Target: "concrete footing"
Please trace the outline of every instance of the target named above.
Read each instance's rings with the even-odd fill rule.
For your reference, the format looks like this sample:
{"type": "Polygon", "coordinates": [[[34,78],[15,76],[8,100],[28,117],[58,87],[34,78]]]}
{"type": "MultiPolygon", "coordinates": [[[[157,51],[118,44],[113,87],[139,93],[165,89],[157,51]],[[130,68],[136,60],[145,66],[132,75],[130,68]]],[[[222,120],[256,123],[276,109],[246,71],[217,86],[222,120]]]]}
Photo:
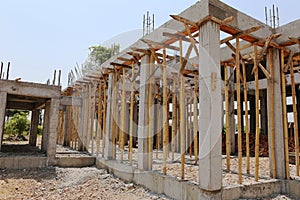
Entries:
{"type": "Polygon", "coordinates": [[[0,157],[0,169],[19,169],[36,168],[40,168],[47,167],[48,165],[48,158],[46,157],[41,157],[33,156],[35,157],[25,156],[15,156],[11,157],[0,157]]]}
{"type": "Polygon", "coordinates": [[[126,181],[145,186],[153,192],[160,194],[164,194],[171,198],[178,199],[221,199],[225,200],[240,199],[242,198],[247,199],[263,198],[275,194],[288,194],[292,196],[300,196],[300,181],[292,180],[293,181],[281,180],[276,180],[276,179],[249,185],[237,185],[228,187],[224,187],[219,191],[210,192],[200,189],[197,183],[190,181],[183,181],[156,171],[143,171],[131,166],[125,165],[115,160],[106,160],[102,158],[97,158],[96,163],[97,168],[105,169],[119,178],[126,181]]]}

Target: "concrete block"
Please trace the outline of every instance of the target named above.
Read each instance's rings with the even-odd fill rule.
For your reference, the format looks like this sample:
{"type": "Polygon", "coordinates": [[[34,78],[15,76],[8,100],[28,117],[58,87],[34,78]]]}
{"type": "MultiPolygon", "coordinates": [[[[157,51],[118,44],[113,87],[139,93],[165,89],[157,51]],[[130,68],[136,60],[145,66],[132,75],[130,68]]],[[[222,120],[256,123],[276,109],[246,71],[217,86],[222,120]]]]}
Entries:
{"type": "Polygon", "coordinates": [[[56,165],[60,167],[87,167],[95,165],[95,160],[97,160],[93,157],[56,157],[56,165]]]}
{"type": "Polygon", "coordinates": [[[227,200],[239,199],[241,195],[241,187],[239,186],[234,186],[230,187],[227,187],[223,188],[222,193],[222,199],[227,200]]]}
{"type": "Polygon", "coordinates": [[[245,186],[241,187],[241,194],[240,198],[252,199],[257,198],[261,198],[269,196],[275,194],[280,194],[281,192],[281,182],[276,180],[272,180],[272,181],[255,184],[245,186]]]}
{"type": "Polygon", "coordinates": [[[298,180],[291,180],[287,181],[288,180],[284,181],[283,181],[286,185],[286,189],[287,189],[286,193],[294,197],[300,198],[300,181],[298,180]]]}

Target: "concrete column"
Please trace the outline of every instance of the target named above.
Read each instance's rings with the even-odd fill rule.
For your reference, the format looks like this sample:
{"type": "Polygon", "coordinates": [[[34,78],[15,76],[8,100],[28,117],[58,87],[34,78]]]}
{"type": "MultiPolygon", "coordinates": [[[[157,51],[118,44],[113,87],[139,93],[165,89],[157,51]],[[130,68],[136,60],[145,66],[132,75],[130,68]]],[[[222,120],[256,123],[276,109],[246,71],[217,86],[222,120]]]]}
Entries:
{"type": "Polygon", "coordinates": [[[49,118],[48,131],[47,151],[48,162],[53,164],[55,159],[56,151],[57,134],[58,122],[58,117],[60,100],[58,99],[51,99],[50,105],[49,108],[49,118]]]}
{"type": "Polygon", "coordinates": [[[69,120],[69,115],[70,109],[69,111],[69,106],[66,106],[66,110],[65,108],[66,111],[64,113],[64,131],[63,146],[70,146],[70,136],[69,138],[70,131],[68,126],[69,120]]]}
{"type": "Polygon", "coordinates": [[[116,101],[116,96],[112,95],[114,94],[113,90],[115,89],[113,84],[114,84],[116,78],[117,78],[115,73],[111,73],[110,72],[108,81],[107,98],[107,103],[106,122],[106,134],[105,141],[104,158],[108,160],[115,158],[115,148],[116,148],[113,144],[113,140],[114,140],[112,132],[113,128],[113,119],[114,121],[113,114],[115,108],[113,108],[114,103],[112,102],[116,101]]]}
{"type": "Polygon", "coordinates": [[[250,107],[250,131],[251,133],[255,133],[256,131],[256,112],[255,114],[256,110],[255,99],[254,97],[256,96],[251,95],[250,97],[249,95],[250,107]]]}
{"type": "Polygon", "coordinates": [[[38,131],[39,115],[39,110],[35,110],[37,109],[33,110],[32,111],[31,120],[30,133],[29,144],[32,146],[36,146],[37,136],[38,131]]]}
{"type": "Polygon", "coordinates": [[[221,86],[220,63],[220,49],[219,45],[220,37],[220,26],[212,21],[208,21],[200,27],[199,42],[200,46],[199,51],[200,56],[199,59],[199,94],[200,106],[199,129],[200,140],[199,141],[199,188],[207,191],[219,191],[222,187],[222,160],[221,153],[222,113],[222,106],[221,86]]]}
{"type": "MultiPolygon", "coordinates": [[[[273,81],[274,85],[274,113],[275,145],[276,168],[276,172],[277,178],[281,179],[285,179],[286,177],[285,168],[284,143],[282,115],[282,105],[281,86],[280,63],[279,54],[279,50],[272,50],[273,57],[272,58],[274,71],[274,75],[271,80],[268,80],[267,93],[268,105],[267,103],[268,109],[269,112],[270,110],[270,105],[271,91],[270,82],[273,81]]],[[[273,176],[272,171],[272,162],[271,135],[271,124],[270,117],[269,115],[268,122],[268,130],[269,146],[270,168],[270,172],[271,176],[273,176]]],[[[269,64],[270,66],[270,57],[268,53],[267,56],[267,68],[270,69],[269,64]]]]}
{"type": "Polygon", "coordinates": [[[136,147],[137,145],[137,140],[138,124],[138,105],[135,101],[134,105],[133,114],[133,122],[134,120],[133,127],[133,147],[136,147]]]}
{"type": "Polygon", "coordinates": [[[149,113],[148,109],[149,93],[149,77],[150,73],[149,69],[150,57],[151,56],[147,55],[142,58],[141,63],[142,63],[140,75],[140,86],[139,91],[140,89],[139,111],[138,132],[138,168],[142,170],[150,170],[148,160],[149,162],[148,143],[148,135],[149,129],[148,127],[149,121],[148,117],[149,113]]]}
{"type": "Polygon", "coordinates": [[[42,142],[41,147],[42,151],[46,151],[47,149],[47,145],[49,130],[49,121],[50,115],[49,117],[50,113],[50,101],[47,101],[45,104],[44,114],[43,127],[42,142]]]}
{"type": "Polygon", "coordinates": [[[0,102],[0,152],[1,150],[2,143],[4,130],[5,120],[6,107],[7,99],[7,93],[5,92],[0,92],[1,99],[0,102]]]}
{"type": "Polygon", "coordinates": [[[260,106],[260,115],[261,125],[261,129],[265,135],[266,133],[267,135],[268,129],[268,123],[267,112],[268,114],[267,109],[267,99],[266,90],[261,90],[260,93],[261,93],[260,106]]]}
{"type": "MultiPolygon", "coordinates": [[[[231,134],[230,132],[231,146],[231,154],[233,154],[236,152],[235,145],[236,144],[235,137],[235,130],[236,128],[235,123],[236,125],[235,118],[235,111],[234,104],[235,100],[234,89],[235,86],[234,81],[234,75],[230,76],[234,72],[233,68],[229,68],[228,72],[229,74],[228,78],[229,77],[230,77],[229,82],[229,92],[230,90],[229,97],[229,117],[230,125],[229,123],[231,134]]],[[[227,124],[226,126],[228,126],[227,124]]]]}

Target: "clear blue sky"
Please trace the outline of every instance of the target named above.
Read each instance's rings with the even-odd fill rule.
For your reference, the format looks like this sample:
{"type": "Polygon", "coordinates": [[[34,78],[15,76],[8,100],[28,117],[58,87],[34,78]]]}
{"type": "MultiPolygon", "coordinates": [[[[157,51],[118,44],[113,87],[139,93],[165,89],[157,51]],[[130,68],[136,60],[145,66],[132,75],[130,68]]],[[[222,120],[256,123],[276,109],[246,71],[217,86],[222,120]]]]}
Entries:
{"type": "MultiPolygon", "coordinates": [[[[4,62],[6,67],[8,61],[11,61],[11,67],[10,78],[13,79],[19,77],[26,81],[33,81],[45,83],[48,78],[52,79],[54,69],[61,69],[63,73],[63,81],[65,86],[67,79],[67,72],[75,66],[77,61],[80,65],[84,62],[88,54],[88,47],[97,44],[102,44],[106,41],[124,32],[129,32],[130,38],[127,42],[133,39],[132,37],[139,35],[142,31],[135,31],[142,28],[142,16],[148,11],[155,14],[156,27],[170,19],[169,14],[177,14],[190,6],[196,2],[196,0],[165,0],[161,1],[155,0],[129,0],[127,1],[115,0],[28,0],[24,1],[20,0],[1,0],[0,23],[1,30],[0,39],[0,61],[4,62]]],[[[264,0],[224,0],[222,1],[264,22],[264,6],[271,7],[273,3],[280,8],[281,25],[300,18],[298,10],[299,1],[293,0],[286,1],[264,0]]]]}

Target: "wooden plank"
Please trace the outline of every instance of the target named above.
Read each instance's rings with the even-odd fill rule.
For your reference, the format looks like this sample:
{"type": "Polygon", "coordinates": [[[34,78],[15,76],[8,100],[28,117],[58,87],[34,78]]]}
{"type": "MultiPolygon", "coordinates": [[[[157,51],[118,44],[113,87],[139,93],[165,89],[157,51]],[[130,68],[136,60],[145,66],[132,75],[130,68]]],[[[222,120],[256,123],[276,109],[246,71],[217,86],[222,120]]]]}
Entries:
{"type": "Polygon", "coordinates": [[[185,23],[187,24],[198,28],[199,26],[197,23],[185,18],[178,15],[170,15],[170,17],[171,17],[175,20],[180,22],[185,23]]]}
{"type": "Polygon", "coordinates": [[[230,160],[231,142],[231,137],[230,139],[231,133],[230,125],[229,106],[229,84],[228,67],[225,63],[224,71],[225,70],[224,78],[225,80],[225,89],[224,87],[225,93],[225,106],[226,126],[226,162],[227,170],[230,170],[230,160]]]}
{"type": "Polygon", "coordinates": [[[184,24],[186,31],[189,37],[190,41],[193,46],[195,52],[197,56],[198,57],[199,57],[199,53],[198,48],[196,44],[197,42],[193,36],[192,36],[190,28],[187,24],[184,24]]]}
{"type": "Polygon", "coordinates": [[[173,33],[163,32],[163,36],[171,38],[174,38],[178,40],[181,39],[181,40],[186,42],[190,42],[190,39],[186,38],[186,35],[185,35],[181,33],[173,33]]]}
{"type": "Polygon", "coordinates": [[[170,45],[162,43],[149,40],[145,39],[142,39],[140,40],[147,44],[151,44],[150,45],[159,47],[171,49],[177,51],[179,51],[179,48],[175,46],[170,45]]]}
{"type": "Polygon", "coordinates": [[[241,184],[242,184],[242,125],[241,116],[242,118],[241,111],[241,92],[240,87],[241,89],[240,76],[240,66],[239,53],[240,55],[239,48],[239,44],[240,42],[238,36],[236,39],[236,61],[235,59],[236,67],[236,78],[237,82],[236,83],[237,106],[238,130],[238,183],[241,184]]]}
{"type": "Polygon", "coordinates": [[[284,50],[281,50],[281,79],[282,93],[282,97],[283,115],[284,140],[284,144],[285,160],[286,174],[288,181],[290,178],[289,159],[289,152],[288,135],[288,126],[287,113],[287,109],[286,104],[287,106],[286,99],[286,80],[284,70],[285,67],[284,62],[284,50]]]}
{"type": "Polygon", "coordinates": [[[259,139],[260,135],[259,120],[259,87],[258,72],[258,68],[256,67],[257,63],[256,61],[257,57],[257,46],[255,43],[254,48],[254,69],[256,66],[255,75],[255,101],[256,125],[256,129],[255,146],[255,180],[258,181],[259,169],[259,139]]]}
{"type": "Polygon", "coordinates": [[[284,72],[286,73],[290,67],[292,63],[294,54],[294,51],[290,51],[287,63],[284,67],[284,72]]]}
{"type": "Polygon", "coordinates": [[[235,38],[250,34],[251,33],[256,31],[262,28],[262,25],[258,26],[251,27],[251,28],[244,31],[242,31],[238,33],[223,39],[220,42],[220,44],[222,44],[234,39],[235,38]]]}
{"type": "Polygon", "coordinates": [[[296,176],[299,176],[299,142],[298,125],[298,120],[297,107],[296,92],[296,88],[294,77],[293,62],[290,67],[291,82],[292,94],[293,109],[294,121],[294,133],[295,151],[295,156],[296,176]]]}
{"type": "Polygon", "coordinates": [[[192,48],[193,50],[193,46],[194,45],[190,44],[187,51],[184,59],[182,65],[181,63],[179,72],[182,74],[184,69],[185,69],[185,67],[188,61],[191,54],[192,48]]]}
{"type": "Polygon", "coordinates": [[[259,68],[260,68],[266,77],[267,79],[271,79],[272,77],[272,75],[266,70],[264,66],[263,67],[261,63],[258,63],[259,68]]]}

